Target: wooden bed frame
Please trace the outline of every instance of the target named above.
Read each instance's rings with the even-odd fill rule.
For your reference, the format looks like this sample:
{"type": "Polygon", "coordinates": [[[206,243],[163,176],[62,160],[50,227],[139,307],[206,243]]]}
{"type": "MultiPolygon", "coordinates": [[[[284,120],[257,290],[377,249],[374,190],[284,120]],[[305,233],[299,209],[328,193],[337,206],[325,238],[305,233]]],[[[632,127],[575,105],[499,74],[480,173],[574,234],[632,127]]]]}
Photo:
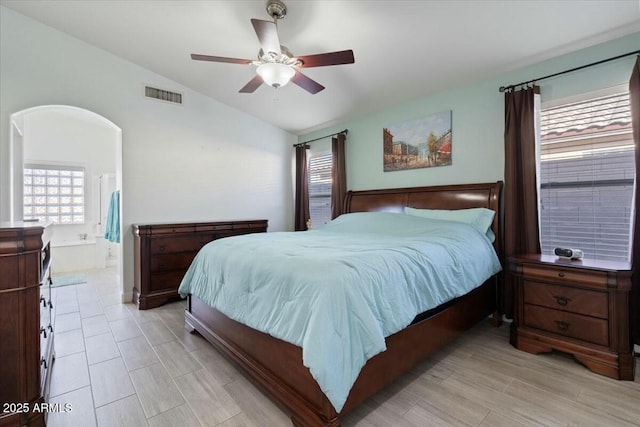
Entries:
{"type": "MultiPolygon", "coordinates": [[[[494,324],[498,324],[497,301],[502,275],[498,274],[473,291],[429,315],[386,339],[387,350],[371,358],[362,369],[341,412],[337,413],[302,362],[302,349],[232,320],[195,297],[189,295],[184,327],[191,332],[196,331],[241,368],[249,379],[289,413],[294,426],[341,426],[340,417],[384,387],[405,372],[441,348],[481,320],[493,313],[494,324]]],[[[477,207],[486,207],[497,212],[492,228],[496,236],[494,246],[502,261],[501,199],[502,181],[494,183],[361,191],[348,191],[343,212],[380,211],[402,211],[404,206],[437,209],[459,209],[477,207]]]]}

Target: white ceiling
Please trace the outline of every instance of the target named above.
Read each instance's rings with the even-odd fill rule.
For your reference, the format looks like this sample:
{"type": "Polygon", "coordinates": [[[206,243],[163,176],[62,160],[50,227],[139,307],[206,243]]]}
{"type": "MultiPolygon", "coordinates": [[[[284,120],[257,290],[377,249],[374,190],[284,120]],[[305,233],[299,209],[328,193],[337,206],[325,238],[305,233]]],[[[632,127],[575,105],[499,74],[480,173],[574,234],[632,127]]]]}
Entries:
{"type": "Polygon", "coordinates": [[[44,1],[0,0],[0,4],[103,49],[279,127],[298,134],[369,112],[417,98],[448,88],[486,78],[494,74],[530,64],[640,30],[640,0],[603,0],[405,1],[316,1],[286,0],[288,16],[279,22],[280,42],[298,56],[349,49],[354,50],[355,64],[305,69],[304,73],[327,88],[314,96],[292,84],[276,90],[264,85],[251,95],[237,92],[254,76],[254,66],[191,61],[190,53],[250,59],[257,58],[259,43],[250,22],[250,18],[269,19],[262,0],[251,1],[55,0],[44,1]]]}

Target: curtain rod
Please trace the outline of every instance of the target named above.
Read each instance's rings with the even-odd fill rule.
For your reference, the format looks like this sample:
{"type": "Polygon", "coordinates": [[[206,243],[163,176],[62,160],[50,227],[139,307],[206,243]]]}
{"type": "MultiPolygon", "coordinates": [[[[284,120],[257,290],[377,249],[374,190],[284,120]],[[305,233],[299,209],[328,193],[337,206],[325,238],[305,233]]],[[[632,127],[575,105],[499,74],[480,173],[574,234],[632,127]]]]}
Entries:
{"type": "Polygon", "coordinates": [[[512,89],[518,86],[526,85],[532,83],[560,75],[576,71],[611,61],[619,59],[625,57],[636,54],[640,54],[640,50],[635,51],[613,57],[592,63],[574,68],[556,73],[535,79],[507,86],[502,86],[499,88],[499,92],[504,92],[512,89]]]}
{"type": "Polygon", "coordinates": [[[299,146],[312,142],[329,137],[344,133],[345,135],[348,134],[348,129],[344,129],[344,130],[331,134],[327,135],[317,138],[307,141],[294,144],[292,145],[295,147],[299,146]]]}

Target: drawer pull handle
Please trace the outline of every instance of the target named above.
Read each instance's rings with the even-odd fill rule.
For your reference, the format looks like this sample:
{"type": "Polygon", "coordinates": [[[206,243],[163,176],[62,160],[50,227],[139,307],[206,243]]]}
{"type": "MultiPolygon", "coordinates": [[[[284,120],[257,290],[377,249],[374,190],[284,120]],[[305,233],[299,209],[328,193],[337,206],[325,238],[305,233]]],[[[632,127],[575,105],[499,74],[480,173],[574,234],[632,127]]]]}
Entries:
{"type": "Polygon", "coordinates": [[[558,277],[562,278],[566,275],[562,272],[559,272],[558,275],[558,277]]]}
{"type": "Polygon", "coordinates": [[[566,306],[571,299],[563,296],[554,296],[558,305],[565,306],[566,306]]]}
{"type": "Polygon", "coordinates": [[[41,360],[41,365],[44,365],[44,368],[45,370],[48,369],[47,362],[43,357],[41,360]]]}
{"type": "Polygon", "coordinates": [[[46,329],[43,327],[40,328],[40,332],[46,340],[47,336],[46,329]]]}
{"type": "Polygon", "coordinates": [[[164,252],[166,250],[166,246],[167,245],[163,244],[159,246],[159,250],[160,252],[164,252]]]}
{"type": "Polygon", "coordinates": [[[559,330],[565,331],[568,330],[568,329],[570,325],[569,323],[562,321],[556,321],[557,326],[559,330]]]}
{"type": "Polygon", "coordinates": [[[49,329],[52,334],[53,332],[53,328],[51,324],[48,326],[48,330],[49,329]]]}
{"type": "Polygon", "coordinates": [[[40,296],[40,302],[42,302],[43,306],[43,308],[46,308],[47,304],[46,306],[46,301],[44,296],[40,296]]]}
{"type": "Polygon", "coordinates": [[[49,301],[48,304],[49,308],[52,309],[53,309],[53,306],[51,301],[49,301]]]}

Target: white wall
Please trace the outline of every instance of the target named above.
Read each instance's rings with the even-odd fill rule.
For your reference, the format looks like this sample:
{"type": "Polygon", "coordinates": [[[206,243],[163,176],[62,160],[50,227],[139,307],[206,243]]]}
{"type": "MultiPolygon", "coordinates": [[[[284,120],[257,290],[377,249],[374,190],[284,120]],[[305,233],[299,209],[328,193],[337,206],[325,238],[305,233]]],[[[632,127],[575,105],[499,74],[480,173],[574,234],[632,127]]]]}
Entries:
{"type": "Polygon", "coordinates": [[[292,229],[293,217],[290,163],[292,146],[297,139],[291,134],[204,96],[163,77],[0,6],[0,219],[7,219],[9,215],[9,115],[33,106],[55,104],[81,107],[105,117],[122,129],[122,190],[125,297],[130,298],[133,280],[133,251],[131,223],[228,219],[267,218],[271,231],[292,229]],[[142,96],[145,84],[183,93],[183,105],[179,106],[147,99],[142,96]]]}
{"type": "MultiPolygon", "coordinates": [[[[429,96],[336,124],[299,137],[301,142],[347,128],[346,153],[347,187],[352,190],[482,182],[488,182],[504,179],[504,94],[498,91],[498,87],[518,83],[637,50],[640,45],[640,33],[635,33],[619,39],[506,73],[462,87],[452,88],[429,96]],[[452,109],[452,165],[403,171],[383,172],[383,158],[382,129],[392,124],[452,109]]],[[[540,82],[542,100],[558,99],[572,95],[628,83],[635,55],[623,59],[540,82]]]]}

